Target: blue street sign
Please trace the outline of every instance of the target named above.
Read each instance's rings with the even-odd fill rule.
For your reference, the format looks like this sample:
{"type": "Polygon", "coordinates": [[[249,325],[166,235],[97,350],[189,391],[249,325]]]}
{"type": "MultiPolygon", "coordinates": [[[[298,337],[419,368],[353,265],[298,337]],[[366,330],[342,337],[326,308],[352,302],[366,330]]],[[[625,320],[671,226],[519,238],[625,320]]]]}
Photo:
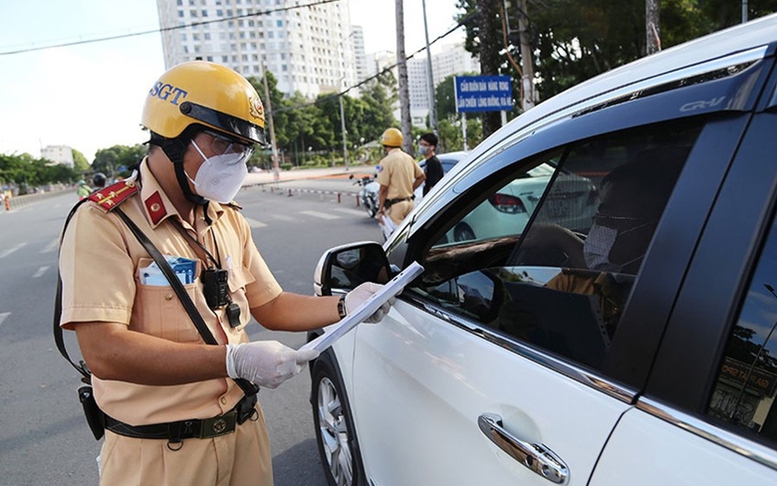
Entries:
{"type": "Polygon", "coordinates": [[[512,80],[510,76],[490,76],[455,76],[456,106],[458,112],[508,111],[512,109],[512,80]]]}

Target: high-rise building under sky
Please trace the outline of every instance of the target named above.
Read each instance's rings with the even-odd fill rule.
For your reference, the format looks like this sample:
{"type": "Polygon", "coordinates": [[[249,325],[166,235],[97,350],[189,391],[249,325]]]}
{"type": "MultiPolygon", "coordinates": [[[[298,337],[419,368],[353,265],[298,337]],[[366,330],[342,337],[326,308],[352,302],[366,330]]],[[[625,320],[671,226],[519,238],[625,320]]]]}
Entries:
{"type": "Polygon", "coordinates": [[[263,65],[277,78],[277,88],[288,95],[298,92],[308,97],[339,91],[358,82],[358,65],[355,44],[361,42],[361,55],[364,59],[363,39],[360,30],[353,30],[349,21],[348,2],[336,2],[300,7],[297,0],[157,0],[166,69],[182,62],[200,59],[225,65],[246,76],[262,77],[263,65]]]}

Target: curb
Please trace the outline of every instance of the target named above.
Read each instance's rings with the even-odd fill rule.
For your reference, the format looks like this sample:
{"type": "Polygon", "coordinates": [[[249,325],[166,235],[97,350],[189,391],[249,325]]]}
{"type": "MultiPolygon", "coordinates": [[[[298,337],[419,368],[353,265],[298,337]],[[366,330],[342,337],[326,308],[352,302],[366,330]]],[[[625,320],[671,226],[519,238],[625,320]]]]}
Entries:
{"type": "Polygon", "coordinates": [[[361,206],[360,192],[324,190],[320,190],[297,188],[284,188],[276,187],[279,185],[272,183],[265,183],[263,184],[254,184],[249,186],[245,186],[241,189],[254,188],[260,187],[263,191],[267,191],[265,187],[269,185],[269,192],[272,193],[284,194],[288,197],[293,197],[294,195],[309,194],[318,194],[323,198],[324,195],[330,195],[335,196],[338,204],[343,203],[344,195],[346,200],[353,196],[356,208],[361,206]]]}

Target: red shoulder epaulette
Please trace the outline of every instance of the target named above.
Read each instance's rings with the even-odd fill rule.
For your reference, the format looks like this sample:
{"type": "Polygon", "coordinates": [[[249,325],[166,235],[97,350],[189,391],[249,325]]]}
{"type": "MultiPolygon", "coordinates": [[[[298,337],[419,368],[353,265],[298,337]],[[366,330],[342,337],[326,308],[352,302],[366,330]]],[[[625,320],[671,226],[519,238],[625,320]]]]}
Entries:
{"type": "Polygon", "coordinates": [[[138,192],[138,188],[134,180],[123,180],[94,192],[87,198],[96,203],[107,211],[112,210],[130,197],[138,192]]]}

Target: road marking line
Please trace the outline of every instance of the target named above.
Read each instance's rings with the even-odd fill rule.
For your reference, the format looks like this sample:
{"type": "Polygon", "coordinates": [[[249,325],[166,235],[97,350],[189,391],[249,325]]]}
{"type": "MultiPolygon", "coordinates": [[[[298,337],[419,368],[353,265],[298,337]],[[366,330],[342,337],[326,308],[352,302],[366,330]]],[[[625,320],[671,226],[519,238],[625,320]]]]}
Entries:
{"type": "Polygon", "coordinates": [[[340,219],[341,219],[341,217],[336,215],[330,214],[314,211],[302,211],[299,213],[303,214],[323,219],[327,220],[340,219]]]}
{"type": "Polygon", "coordinates": [[[301,221],[297,218],[295,218],[290,216],[275,214],[271,215],[272,218],[288,222],[294,222],[301,221]]]}
{"type": "Polygon", "coordinates": [[[5,312],[7,313],[0,313],[0,324],[1,326],[6,319],[11,313],[9,312],[5,312]]]}
{"type": "Polygon", "coordinates": [[[33,276],[32,278],[38,278],[40,277],[48,270],[49,266],[42,266],[44,267],[40,267],[33,276]]]}
{"type": "Polygon", "coordinates": [[[20,243],[14,247],[6,250],[0,253],[0,258],[4,258],[26,245],[26,243],[20,243]]]}
{"type": "Polygon", "coordinates": [[[255,228],[260,228],[265,227],[268,225],[262,222],[252,219],[253,218],[249,218],[245,217],[246,221],[248,222],[250,227],[255,228]]]}
{"type": "Polygon", "coordinates": [[[54,239],[51,243],[48,244],[45,248],[40,251],[40,253],[48,253],[54,251],[58,246],[58,239],[54,239]]]}
{"type": "Polygon", "coordinates": [[[333,210],[342,213],[360,216],[363,216],[368,217],[366,210],[360,210],[345,208],[336,208],[333,210]]]}

